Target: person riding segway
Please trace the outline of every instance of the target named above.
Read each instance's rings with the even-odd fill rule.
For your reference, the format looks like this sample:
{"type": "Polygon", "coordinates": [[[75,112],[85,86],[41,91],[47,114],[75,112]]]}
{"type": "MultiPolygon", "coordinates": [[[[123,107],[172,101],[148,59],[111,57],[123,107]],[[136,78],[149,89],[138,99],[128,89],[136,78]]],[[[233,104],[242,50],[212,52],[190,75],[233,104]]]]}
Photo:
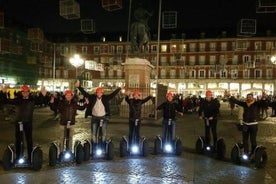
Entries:
{"type": "Polygon", "coordinates": [[[182,117],[183,115],[182,109],[181,107],[178,103],[173,100],[173,94],[169,92],[169,93],[166,94],[167,99],[168,100],[157,107],[157,111],[163,110],[162,132],[162,136],[158,135],[155,140],[154,145],[154,154],[166,153],[170,154],[181,155],[182,151],[182,142],[178,136],[175,136],[175,129],[176,113],[179,113],[182,117]]]}
{"type": "Polygon", "coordinates": [[[140,99],[140,94],[139,90],[134,90],[132,96],[134,97],[130,98],[129,95],[130,97],[130,92],[127,92],[126,95],[125,99],[126,101],[129,105],[129,134],[128,138],[125,136],[123,136],[120,142],[120,156],[122,157],[128,155],[126,154],[133,155],[138,155],[147,156],[148,154],[148,143],[145,137],[143,135],[141,138],[140,134],[141,116],[142,105],[148,101],[153,97],[149,96],[143,99],[140,99]]]}

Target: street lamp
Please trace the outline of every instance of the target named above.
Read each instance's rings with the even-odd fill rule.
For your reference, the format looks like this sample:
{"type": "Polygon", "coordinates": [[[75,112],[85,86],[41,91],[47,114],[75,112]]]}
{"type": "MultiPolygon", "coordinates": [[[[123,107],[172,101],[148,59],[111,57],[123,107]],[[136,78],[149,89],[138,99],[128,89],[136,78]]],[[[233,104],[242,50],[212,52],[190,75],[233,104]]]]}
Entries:
{"type": "Polygon", "coordinates": [[[83,65],[84,64],[84,60],[79,56],[81,55],[75,54],[73,58],[72,56],[69,60],[69,61],[76,69],[76,79],[77,77],[77,68],[83,65]]]}

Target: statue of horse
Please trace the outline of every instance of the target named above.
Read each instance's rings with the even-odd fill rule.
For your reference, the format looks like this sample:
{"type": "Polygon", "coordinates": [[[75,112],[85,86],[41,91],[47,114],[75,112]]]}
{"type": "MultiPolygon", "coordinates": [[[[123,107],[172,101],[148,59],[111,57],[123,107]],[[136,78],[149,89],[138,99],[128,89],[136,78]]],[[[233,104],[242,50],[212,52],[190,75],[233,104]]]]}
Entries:
{"type": "Polygon", "coordinates": [[[145,52],[148,48],[148,44],[150,36],[149,31],[146,25],[140,22],[136,21],[131,24],[130,31],[130,35],[131,47],[133,52],[145,52]]]}

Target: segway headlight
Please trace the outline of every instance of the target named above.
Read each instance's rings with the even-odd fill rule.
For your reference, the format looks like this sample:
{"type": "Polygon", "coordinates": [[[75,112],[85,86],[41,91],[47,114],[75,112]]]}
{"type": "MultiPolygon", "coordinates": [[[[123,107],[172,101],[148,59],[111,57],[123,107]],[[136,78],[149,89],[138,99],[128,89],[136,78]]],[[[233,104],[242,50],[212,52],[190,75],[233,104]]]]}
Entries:
{"type": "Polygon", "coordinates": [[[20,158],[18,161],[19,164],[21,164],[25,163],[25,159],[24,158],[20,158]]]}
{"type": "Polygon", "coordinates": [[[242,156],[243,160],[248,160],[249,159],[248,155],[244,154],[242,156]]]}
{"type": "Polygon", "coordinates": [[[96,151],[96,155],[99,156],[101,156],[103,152],[102,151],[101,149],[97,149],[96,151]]]}
{"type": "Polygon", "coordinates": [[[137,154],[139,151],[139,147],[137,145],[133,145],[131,148],[131,152],[135,154],[137,154]]]}
{"type": "Polygon", "coordinates": [[[164,147],[166,152],[171,153],[173,149],[172,150],[172,145],[170,144],[166,144],[165,147],[164,147]]]}
{"type": "Polygon", "coordinates": [[[69,152],[65,152],[64,157],[65,160],[69,160],[71,158],[71,154],[69,152]]]}
{"type": "Polygon", "coordinates": [[[210,151],[211,149],[210,145],[209,147],[208,145],[206,148],[207,151],[210,151]]]}

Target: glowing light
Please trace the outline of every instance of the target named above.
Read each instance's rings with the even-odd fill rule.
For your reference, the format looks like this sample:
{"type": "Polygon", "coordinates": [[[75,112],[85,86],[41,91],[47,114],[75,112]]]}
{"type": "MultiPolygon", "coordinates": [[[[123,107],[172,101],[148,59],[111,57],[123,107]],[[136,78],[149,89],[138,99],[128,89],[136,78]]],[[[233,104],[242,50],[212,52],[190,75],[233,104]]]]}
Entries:
{"type": "Polygon", "coordinates": [[[65,160],[70,159],[71,155],[69,152],[66,152],[64,155],[64,158],[67,159],[65,160]]]}
{"type": "Polygon", "coordinates": [[[18,161],[19,164],[23,164],[25,161],[25,159],[24,158],[20,158],[18,161]]]}
{"type": "Polygon", "coordinates": [[[244,160],[248,160],[249,157],[247,156],[249,155],[243,154],[242,157],[244,160]]]}
{"type": "Polygon", "coordinates": [[[207,151],[210,151],[211,149],[210,145],[209,147],[208,145],[206,148],[207,151]]]}
{"type": "Polygon", "coordinates": [[[139,151],[139,149],[137,145],[133,145],[131,149],[132,153],[138,153],[139,151]]]}
{"type": "Polygon", "coordinates": [[[165,151],[168,152],[172,152],[172,145],[170,144],[166,144],[165,147],[165,151]]]}
{"type": "Polygon", "coordinates": [[[102,155],[102,150],[101,149],[97,149],[96,152],[97,157],[98,156],[102,155]]]}
{"type": "Polygon", "coordinates": [[[84,64],[84,60],[77,54],[75,54],[74,57],[70,58],[69,61],[73,66],[77,68],[83,65],[84,64]]]}

